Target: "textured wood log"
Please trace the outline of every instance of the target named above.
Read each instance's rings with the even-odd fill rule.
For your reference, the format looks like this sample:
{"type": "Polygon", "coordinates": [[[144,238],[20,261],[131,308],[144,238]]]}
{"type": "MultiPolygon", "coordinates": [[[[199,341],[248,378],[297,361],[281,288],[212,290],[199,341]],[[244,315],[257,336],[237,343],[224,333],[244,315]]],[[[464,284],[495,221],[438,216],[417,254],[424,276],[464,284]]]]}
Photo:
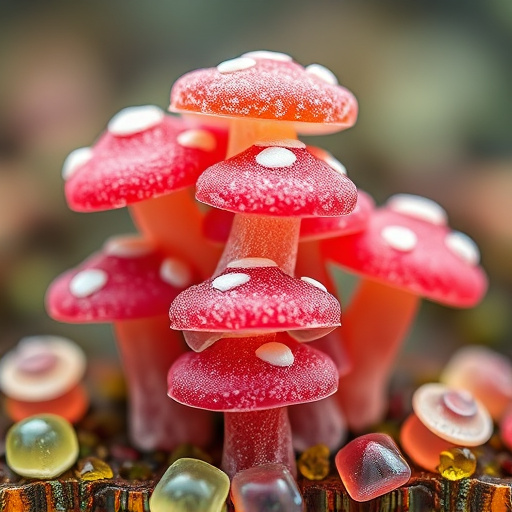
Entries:
{"type": "MultiPolygon", "coordinates": [[[[320,481],[299,480],[299,485],[303,494],[307,512],[503,512],[512,510],[512,478],[501,479],[484,476],[452,482],[430,473],[418,473],[413,476],[407,485],[376,499],[363,503],[356,502],[348,496],[339,478],[332,475],[320,481]]],[[[87,482],[69,478],[50,481],[34,481],[11,484],[7,483],[0,484],[0,511],[5,512],[69,512],[149,512],[149,498],[156,480],[141,482],[124,480],[119,478],[87,482]]]]}

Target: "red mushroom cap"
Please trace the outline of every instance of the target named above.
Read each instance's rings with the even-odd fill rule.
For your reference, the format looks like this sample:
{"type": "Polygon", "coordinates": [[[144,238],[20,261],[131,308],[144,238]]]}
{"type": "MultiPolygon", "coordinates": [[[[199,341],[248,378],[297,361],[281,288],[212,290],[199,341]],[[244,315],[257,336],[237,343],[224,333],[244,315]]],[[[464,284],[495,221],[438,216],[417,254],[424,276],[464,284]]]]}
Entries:
{"type": "Polygon", "coordinates": [[[63,170],[66,198],[71,209],[86,212],[119,208],[134,203],[166,194],[193,185],[202,171],[225,156],[227,137],[222,131],[203,128],[191,128],[181,119],[167,115],[155,105],[125,108],[111,120],[107,130],[91,148],[81,148],[71,153],[65,163],[63,170]]]}
{"type": "Polygon", "coordinates": [[[333,394],[337,388],[338,373],[335,366],[328,356],[316,350],[289,338],[274,342],[272,337],[257,336],[240,339],[234,338],[224,338],[201,353],[189,352],[180,357],[172,366],[168,375],[168,393],[171,398],[185,405],[209,410],[234,412],[262,410],[319,400],[333,394]]]}
{"type": "Polygon", "coordinates": [[[346,215],[334,217],[328,217],[306,218],[301,221],[299,241],[306,241],[345,236],[353,234],[362,231],[366,226],[374,209],[375,205],[373,198],[368,194],[358,189],[357,194],[357,202],[353,211],[346,215]]]}
{"type": "Polygon", "coordinates": [[[222,274],[185,290],[173,301],[170,309],[171,329],[205,332],[238,332],[253,333],[332,328],[339,326],[341,313],[339,303],[320,283],[308,278],[296,279],[283,272],[273,261],[263,258],[247,258],[231,262],[222,274]]]}
{"type": "Polygon", "coordinates": [[[355,186],[346,175],[336,171],[322,160],[315,158],[306,148],[305,144],[296,140],[261,141],[236,156],[212,166],[201,175],[197,183],[196,198],[200,201],[215,207],[239,213],[294,217],[346,215],[354,209],[357,198],[357,191],[355,186]]]}
{"type": "Polygon", "coordinates": [[[276,120],[294,123],[298,132],[303,134],[322,133],[332,133],[350,127],[355,123],[357,115],[357,101],[350,91],[338,85],[337,79],[329,70],[316,64],[305,68],[293,61],[291,57],[269,52],[253,52],[219,64],[216,68],[200,69],[186,74],[176,81],[171,91],[170,110],[177,112],[192,112],[217,116],[238,117],[265,120],[276,120]]]}
{"type": "Polygon", "coordinates": [[[54,281],[47,292],[46,303],[49,314],[55,319],[68,322],[101,322],[142,318],[166,314],[169,304],[178,293],[192,283],[194,277],[190,267],[180,260],[168,257],[145,240],[138,237],[117,237],[109,240],[102,251],[92,256],[76,268],[65,273],[54,281]]]}
{"type": "Polygon", "coordinates": [[[479,265],[479,252],[473,241],[464,234],[452,231],[445,225],[446,216],[441,207],[432,201],[415,196],[402,195],[391,198],[386,207],[375,210],[365,231],[352,235],[322,242],[322,249],[326,257],[361,275],[442,303],[456,307],[471,307],[481,299],[487,288],[487,280],[484,272],[479,265]]]}

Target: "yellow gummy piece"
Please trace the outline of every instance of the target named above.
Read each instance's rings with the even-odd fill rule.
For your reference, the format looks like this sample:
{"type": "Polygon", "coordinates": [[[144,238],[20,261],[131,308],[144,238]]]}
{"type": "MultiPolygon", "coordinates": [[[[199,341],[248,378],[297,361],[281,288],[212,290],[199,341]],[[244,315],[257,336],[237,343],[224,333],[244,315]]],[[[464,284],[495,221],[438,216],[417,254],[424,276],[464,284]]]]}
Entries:
{"type": "Polygon", "coordinates": [[[469,477],[476,471],[476,458],[472,451],[467,448],[456,447],[443,451],[440,454],[440,463],[437,469],[444,478],[454,481],[469,477]]]}
{"type": "Polygon", "coordinates": [[[322,480],[328,475],[330,470],[329,457],[329,448],[323,444],[319,444],[309,448],[301,454],[297,462],[297,466],[300,473],[306,478],[310,480],[322,480]]]}
{"type": "Polygon", "coordinates": [[[79,463],[79,469],[78,473],[80,479],[88,481],[92,481],[96,480],[113,478],[113,472],[110,466],[102,460],[95,457],[89,457],[81,463],[79,463]]]}

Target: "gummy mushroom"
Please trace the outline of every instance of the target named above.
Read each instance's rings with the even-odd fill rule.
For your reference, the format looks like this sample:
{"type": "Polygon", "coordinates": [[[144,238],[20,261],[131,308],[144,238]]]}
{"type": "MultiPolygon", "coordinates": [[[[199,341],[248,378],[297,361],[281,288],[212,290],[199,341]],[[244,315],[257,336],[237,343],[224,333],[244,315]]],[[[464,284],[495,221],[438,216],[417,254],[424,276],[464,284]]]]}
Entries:
{"type": "Polygon", "coordinates": [[[145,236],[155,240],[172,252],[193,263],[205,276],[209,276],[218,255],[213,251],[204,251],[201,229],[202,215],[195,205],[190,189],[202,171],[212,164],[224,158],[226,147],[226,135],[224,130],[189,125],[180,118],[167,115],[157,106],[149,105],[126,108],[115,115],[108,124],[108,128],[93,146],[74,150],[64,162],[63,172],[66,198],[71,209],[81,212],[92,212],[128,206],[135,222],[145,236]]]}
{"type": "Polygon", "coordinates": [[[172,303],[169,312],[172,329],[184,331],[186,341],[192,349],[198,352],[203,351],[222,337],[231,336],[249,336],[259,334],[288,331],[290,335],[302,341],[308,341],[324,335],[340,325],[340,307],[338,301],[319,283],[306,277],[299,279],[293,278],[281,270],[274,261],[264,258],[246,258],[230,262],[223,273],[200,284],[194,285],[180,293],[172,303]]]}
{"type": "Polygon", "coordinates": [[[232,230],[217,270],[221,271],[230,260],[258,255],[272,259],[287,273],[292,274],[296,258],[300,219],[306,217],[339,216],[349,214],[356,205],[357,189],[350,179],[310,153],[301,141],[290,139],[259,141],[246,150],[227,160],[213,165],[202,174],[197,183],[196,199],[211,206],[236,213],[232,230]]]}
{"type": "Polygon", "coordinates": [[[314,64],[305,68],[294,61],[288,54],[266,51],[254,51],[224,62],[213,68],[195,70],[184,75],[176,81],[171,91],[169,110],[176,112],[220,117],[229,121],[230,130],[227,156],[231,156],[245,149],[258,140],[264,138],[280,139],[285,138],[295,139],[297,133],[310,134],[333,133],[351,127],[357,119],[357,100],[348,90],[340,86],[334,74],[322,65],[314,64]]]}
{"type": "Polygon", "coordinates": [[[469,391],[485,406],[495,421],[499,422],[505,412],[512,402],[512,363],[507,357],[485,346],[468,346],[460,349],[453,355],[443,369],[439,379],[443,383],[448,386],[469,391]]]}
{"type": "Polygon", "coordinates": [[[102,251],[92,256],[78,267],[63,274],[52,283],[46,296],[47,310],[54,319],[74,323],[113,322],[114,329],[129,392],[130,435],[134,444],[143,450],[160,449],[171,449],[181,442],[192,442],[204,446],[210,439],[209,419],[206,413],[178,406],[167,399],[165,391],[167,371],[172,362],[186,350],[181,335],[169,330],[167,313],[169,304],[178,293],[193,281],[195,276],[189,266],[180,259],[169,257],[147,240],[134,236],[126,236],[108,239],[102,251]]]}
{"type": "Polygon", "coordinates": [[[340,380],[339,397],[349,425],[354,431],[360,431],[381,420],[385,411],[388,377],[398,349],[415,315],[422,297],[450,306],[462,308],[476,305],[486,292],[487,278],[479,264],[479,252],[474,242],[464,234],[450,230],[446,224],[446,213],[437,203],[421,197],[402,194],[391,197],[386,206],[374,211],[365,230],[353,235],[322,241],[321,248],[326,258],[362,276],[359,286],[344,314],[343,339],[353,366],[351,371],[340,380]]]}
{"type": "Polygon", "coordinates": [[[486,408],[467,391],[448,387],[442,384],[430,383],[424,385],[417,389],[413,396],[413,407],[414,413],[409,416],[402,426],[400,434],[400,443],[407,454],[418,466],[435,473],[440,462],[440,453],[458,447],[475,447],[484,444],[491,436],[493,432],[493,422],[486,408]]]}
{"type": "Polygon", "coordinates": [[[276,342],[275,333],[251,337],[222,339],[200,353],[189,352],[178,359],[169,371],[168,384],[169,397],[191,407],[224,412],[224,445],[222,468],[231,477],[242,470],[265,463],[282,463],[295,475],[296,471],[295,459],[291,442],[291,433],[286,410],[287,405],[323,399],[336,391],[338,376],[335,366],[327,356],[288,337],[276,342]]]}
{"type": "Polygon", "coordinates": [[[84,416],[89,404],[89,398],[81,382],[85,373],[86,365],[85,355],[81,348],[70,340],[56,336],[32,336],[21,339],[13,349],[4,355],[0,361],[0,388],[6,396],[5,407],[10,418],[17,422],[35,414],[49,413],[58,415],[73,423],[77,422],[84,416]]]}

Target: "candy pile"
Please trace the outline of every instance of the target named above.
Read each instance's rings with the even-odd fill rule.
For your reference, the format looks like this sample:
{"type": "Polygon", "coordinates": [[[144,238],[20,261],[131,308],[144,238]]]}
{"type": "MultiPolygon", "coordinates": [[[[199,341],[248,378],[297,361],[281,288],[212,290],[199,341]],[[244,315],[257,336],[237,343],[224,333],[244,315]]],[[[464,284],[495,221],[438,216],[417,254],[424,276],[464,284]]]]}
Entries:
{"type": "Polygon", "coordinates": [[[422,386],[413,394],[413,411],[394,438],[383,432],[367,433],[387,417],[389,379],[394,359],[418,309],[420,297],[461,308],[476,305],[488,286],[476,245],[466,235],[448,228],[446,211],[429,199],[399,193],[378,209],[368,194],[355,188],[343,165],[323,149],[305,145],[297,136],[329,134],[351,127],[357,119],[357,101],[329,70],[315,63],[304,68],[286,54],[260,50],[180,77],[171,90],[170,116],[156,106],[130,107],[115,115],[95,145],[72,152],[64,164],[65,193],[70,208],[85,213],[128,206],[139,233],[114,237],[86,261],[54,280],[45,299],[50,316],[64,322],[112,322],[128,388],[130,446],[105,453],[110,459],[125,453],[181,453],[164,473],[155,461],[132,469],[103,461],[100,452],[84,453],[70,423],[80,423],[89,403],[81,382],[85,366],[80,350],[60,338],[26,340],[1,360],[0,379],[10,417],[17,422],[9,432],[6,445],[7,462],[13,471],[26,478],[53,479],[73,467],[75,476],[86,482],[124,477],[156,484],[150,500],[142,500],[144,510],[221,512],[227,500],[236,511],[276,510],[290,512],[303,511],[305,482],[329,480],[336,466],[338,484],[356,502],[376,499],[407,484],[420,467],[455,482],[477,472],[478,451],[493,435],[493,420],[502,421],[503,441],[512,446],[512,412],[504,412],[511,401],[511,365],[489,354],[490,377],[474,371],[479,354],[458,355],[438,382],[422,386]],[[327,266],[333,263],[361,276],[359,287],[341,318],[338,291],[327,266]],[[207,462],[178,451],[185,445],[216,450],[215,413],[223,413],[222,456],[207,462]],[[197,200],[211,208],[205,212],[193,199],[197,200]]]}

